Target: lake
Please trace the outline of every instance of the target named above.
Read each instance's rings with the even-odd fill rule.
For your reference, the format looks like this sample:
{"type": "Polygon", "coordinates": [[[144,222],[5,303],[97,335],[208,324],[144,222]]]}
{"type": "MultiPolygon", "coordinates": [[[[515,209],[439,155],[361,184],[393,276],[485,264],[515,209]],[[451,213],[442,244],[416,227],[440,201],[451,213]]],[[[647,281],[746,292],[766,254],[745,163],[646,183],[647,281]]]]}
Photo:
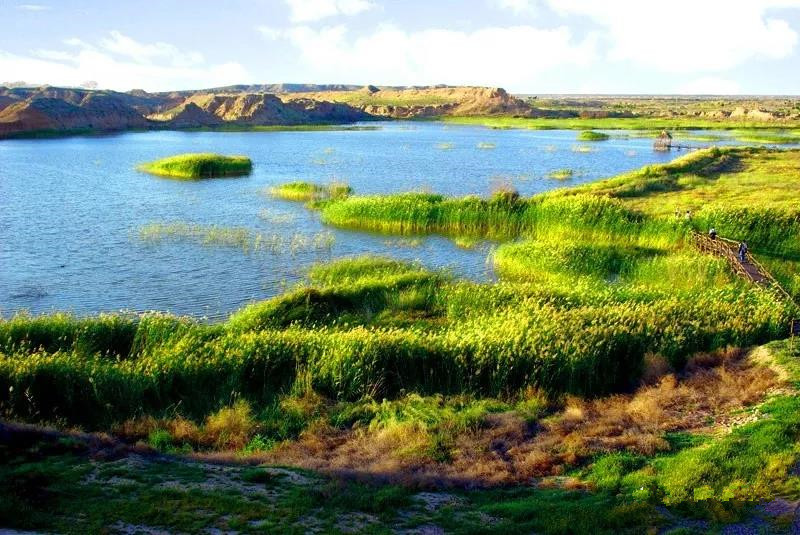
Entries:
{"type": "Polygon", "coordinates": [[[143,132],[94,137],[0,141],[0,314],[8,316],[22,310],[38,313],[62,310],[82,315],[121,310],[140,311],[157,310],[198,317],[221,318],[250,301],[271,297],[302,280],[309,264],[366,253],[420,261],[428,267],[449,269],[454,275],[483,281],[493,276],[486,260],[492,244],[463,249],[444,237],[403,238],[334,229],[321,225],[317,215],[299,204],[273,199],[264,190],[287,181],[348,182],[357,194],[421,190],[453,195],[487,195],[500,185],[512,185],[524,195],[587,182],[676,157],[678,153],[652,151],[652,139],[620,136],[600,143],[577,143],[575,131],[496,130],[431,122],[370,123],[376,130],[265,132],[143,132]],[[212,152],[247,155],[253,160],[254,171],[249,177],[199,181],[177,181],[145,175],[134,169],[139,163],[183,152],[212,152]],[[201,243],[203,239],[147,239],[141,232],[154,224],[185,228],[241,227],[269,242],[271,247],[254,250],[201,243]],[[547,177],[552,170],[571,168],[576,175],[564,183],[547,177]],[[591,147],[591,152],[580,152],[577,147],[591,147]]]}

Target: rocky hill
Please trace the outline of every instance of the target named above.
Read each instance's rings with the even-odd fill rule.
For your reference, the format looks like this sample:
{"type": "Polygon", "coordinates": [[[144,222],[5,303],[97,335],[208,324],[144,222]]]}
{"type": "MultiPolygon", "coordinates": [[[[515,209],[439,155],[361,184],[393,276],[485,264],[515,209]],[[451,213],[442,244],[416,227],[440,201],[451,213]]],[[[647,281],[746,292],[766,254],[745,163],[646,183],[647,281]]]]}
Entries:
{"type": "Polygon", "coordinates": [[[410,118],[455,115],[493,115],[497,114],[528,115],[532,110],[525,102],[509,94],[502,88],[439,86],[429,87],[387,87],[365,86],[357,90],[308,92],[299,97],[296,92],[285,92],[280,95],[284,101],[291,102],[298,98],[306,98],[346,103],[374,116],[393,118],[410,118]]]}
{"type": "Polygon", "coordinates": [[[45,86],[39,87],[0,87],[0,137],[83,131],[110,131],[132,129],[173,129],[207,127],[324,124],[338,124],[382,118],[408,118],[450,115],[532,114],[531,107],[499,88],[433,86],[429,87],[390,87],[331,85],[273,84],[269,85],[244,85],[202,90],[150,93],[140,90],[121,92],[45,86]]]}

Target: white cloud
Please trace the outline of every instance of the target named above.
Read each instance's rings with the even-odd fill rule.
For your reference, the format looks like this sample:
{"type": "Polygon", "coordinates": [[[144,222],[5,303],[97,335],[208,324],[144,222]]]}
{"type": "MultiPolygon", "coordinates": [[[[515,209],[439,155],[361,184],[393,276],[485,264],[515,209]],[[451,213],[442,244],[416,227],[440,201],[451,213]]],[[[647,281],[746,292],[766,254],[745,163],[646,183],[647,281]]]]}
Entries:
{"type": "Polygon", "coordinates": [[[100,40],[95,46],[75,37],[64,41],[69,48],[65,50],[37,50],[26,56],[0,50],[0,70],[6,78],[25,80],[29,83],[75,86],[85,83],[87,79],[97,81],[99,87],[121,90],[140,88],[152,91],[196,88],[243,83],[250,77],[243,66],[235,62],[208,64],[200,53],[182,50],[168,43],[142,43],[118,32],[110,32],[108,37],[100,40]]]}
{"type": "Polygon", "coordinates": [[[110,37],[101,40],[101,47],[108,51],[130,59],[138,63],[151,64],[155,61],[163,60],[176,67],[184,67],[201,64],[204,60],[203,55],[198,52],[183,52],[173,45],[162,42],[158,42],[150,44],[141,43],[117,31],[110,31],[110,37]]]}
{"type": "Polygon", "coordinates": [[[741,87],[737,82],[723,78],[711,76],[706,76],[688,82],[679,86],[677,90],[677,94],[696,95],[730,95],[741,94],[741,87]]]}
{"type": "Polygon", "coordinates": [[[290,20],[294,23],[308,22],[315,21],[330,17],[339,15],[352,16],[371,9],[376,6],[371,0],[285,0],[290,10],[290,20]]]}
{"type": "Polygon", "coordinates": [[[608,60],[633,61],[636,65],[674,73],[722,72],[754,58],[782,59],[791,54],[798,40],[797,32],[784,20],[769,16],[770,8],[800,8],[800,0],[671,0],[666,4],[656,4],[639,0],[610,0],[603,2],[592,0],[548,0],[551,8],[562,15],[585,16],[604,28],[609,45],[608,60]]]}
{"type": "Polygon", "coordinates": [[[518,14],[532,14],[537,12],[537,7],[534,0],[490,0],[493,4],[502,9],[506,9],[518,14]]]}
{"type": "Polygon", "coordinates": [[[41,4],[18,4],[17,9],[36,12],[39,11],[45,11],[51,9],[50,6],[41,4]]]}
{"type": "Polygon", "coordinates": [[[399,85],[439,83],[489,85],[503,84],[512,87],[537,87],[537,78],[543,73],[556,67],[568,69],[588,65],[596,56],[596,38],[592,35],[577,43],[568,28],[540,29],[529,26],[491,27],[470,32],[436,29],[408,32],[391,25],[383,25],[367,35],[352,37],[345,26],[337,25],[316,29],[305,26],[297,26],[286,30],[262,29],[263,34],[270,38],[285,37],[298,51],[302,62],[318,80],[399,85]]]}
{"type": "Polygon", "coordinates": [[[258,32],[262,34],[263,37],[269,40],[276,40],[284,36],[285,32],[286,31],[276,28],[263,25],[256,28],[258,32]]]}

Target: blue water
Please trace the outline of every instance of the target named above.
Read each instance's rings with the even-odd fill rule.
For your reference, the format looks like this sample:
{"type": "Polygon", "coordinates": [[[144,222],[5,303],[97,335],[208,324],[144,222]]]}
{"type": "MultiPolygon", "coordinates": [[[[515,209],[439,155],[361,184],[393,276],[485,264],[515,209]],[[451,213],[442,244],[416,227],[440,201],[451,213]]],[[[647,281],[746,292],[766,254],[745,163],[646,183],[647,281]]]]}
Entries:
{"type": "Polygon", "coordinates": [[[158,310],[194,316],[222,317],[251,301],[272,297],[302,279],[309,264],[334,258],[371,253],[418,261],[433,268],[447,267],[456,275],[480,280],[492,276],[486,260],[491,244],[483,244],[472,250],[461,249],[446,238],[434,236],[414,240],[327,228],[302,205],[273,199],[263,193],[264,188],[289,181],[347,181],[358,194],[423,190],[453,195],[487,195],[500,184],[511,184],[525,195],[593,180],[676,157],[675,153],[654,152],[647,138],[617,139],[591,144],[592,153],[576,152],[575,131],[494,130],[437,123],[394,123],[378,123],[380,130],[295,132],[147,132],[98,137],[0,141],[0,314],[8,316],[22,310],[38,313],[64,309],[81,315],[120,310],[158,310]],[[272,252],[248,252],[235,248],[208,246],[186,241],[147,242],[138,237],[141,226],[156,222],[246,227],[262,234],[311,239],[322,231],[332,232],[335,241],[330,249],[281,247],[272,252]],[[250,155],[255,171],[245,178],[198,181],[173,181],[136,172],[135,165],[172,154],[203,151],[250,155]],[[546,178],[552,170],[571,167],[577,175],[566,183],[546,178]],[[478,143],[494,144],[494,148],[480,149],[478,143]]]}

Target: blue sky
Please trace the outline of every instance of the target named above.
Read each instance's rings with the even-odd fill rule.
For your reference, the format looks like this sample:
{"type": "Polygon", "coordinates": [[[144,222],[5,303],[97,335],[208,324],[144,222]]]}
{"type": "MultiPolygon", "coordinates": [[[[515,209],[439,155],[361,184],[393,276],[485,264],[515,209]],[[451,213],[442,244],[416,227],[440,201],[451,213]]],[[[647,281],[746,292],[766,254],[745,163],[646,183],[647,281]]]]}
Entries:
{"type": "Polygon", "coordinates": [[[437,84],[501,86],[516,93],[647,93],[800,94],[800,0],[673,0],[661,2],[638,0],[237,0],[216,1],[0,0],[3,22],[0,37],[0,82],[22,81],[72,86],[94,81],[99,87],[121,90],[140,88],[151,91],[210,87],[238,83],[340,83],[386,85],[437,84]]]}

